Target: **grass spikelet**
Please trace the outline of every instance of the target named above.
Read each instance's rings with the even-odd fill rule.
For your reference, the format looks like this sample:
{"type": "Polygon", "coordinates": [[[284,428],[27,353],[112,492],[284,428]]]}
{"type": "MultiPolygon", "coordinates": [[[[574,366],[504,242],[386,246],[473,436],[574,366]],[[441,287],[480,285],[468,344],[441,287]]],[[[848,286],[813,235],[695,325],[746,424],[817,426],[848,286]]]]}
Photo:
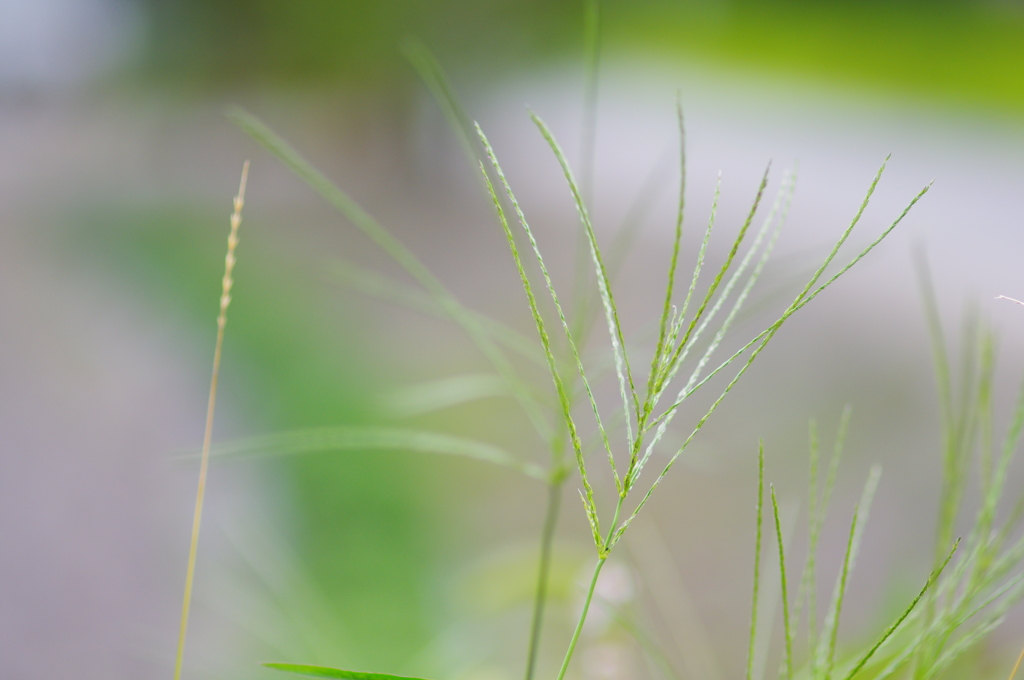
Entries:
{"type": "MultiPolygon", "coordinates": [[[[677,112],[680,140],[680,182],[677,215],[664,304],[660,321],[658,338],[653,357],[648,383],[648,393],[652,393],[654,389],[654,384],[662,364],[662,359],[672,308],[672,300],[684,219],[686,180],[685,127],[680,93],[677,97],[677,112]]],[[[645,408],[650,409],[649,401],[645,408]]]]}
{"type": "Polygon", "coordinates": [[[771,495],[779,556],[781,595],[783,610],[783,617],[785,648],[785,676],[787,680],[792,680],[793,674],[792,634],[788,599],[784,544],[777,500],[774,486],[771,486],[771,495]]]}
{"type": "Polygon", "coordinates": [[[241,222],[249,164],[248,159],[243,166],[238,192],[233,201],[234,210],[230,218],[230,227],[220,301],[219,313],[217,319],[217,332],[208,401],[200,468],[186,573],[183,601],[175,663],[174,680],[179,680],[181,676],[184,650],[193,585],[198,541],[206,487],[219,373],[223,342],[227,319],[227,311],[231,301],[231,291],[233,284],[233,271],[236,261],[235,252],[239,241],[238,233],[241,222]]]}
{"type": "MultiPolygon", "coordinates": [[[[617,491],[621,494],[622,486],[616,467],[615,458],[576,344],[561,304],[535,237],[488,140],[481,128],[477,126],[477,134],[516,213],[518,220],[528,239],[555,307],[581,380],[588,397],[615,481],[617,491]]],[[[484,171],[484,178],[499,216],[499,220],[505,233],[524,287],[529,288],[529,281],[521,262],[515,242],[501,207],[488,176],[484,171]]],[[[557,383],[560,383],[549,341],[542,338],[550,369],[557,383]]],[[[532,293],[528,292],[531,309],[539,330],[543,327],[543,320],[532,293]]],[[[570,423],[569,401],[567,396],[563,406],[563,413],[571,432],[575,432],[575,424],[570,423]]],[[[586,477],[581,457],[579,463],[585,481],[586,477]]]]}
{"type": "Polygon", "coordinates": [[[582,195],[565,156],[550,130],[536,114],[531,113],[531,117],[552,150],[560,164],[573,196],[580,219],[586,231],[607,322],[620,388],[626,424],[628,445],[632,448],[633,444],[630,409],[630,400],[627,396],[627,386],[632,397],[633,411],[639,420],[640,404],[637,395],[625,345],[623,334],[608,275],[586,206],[582,195]]]}

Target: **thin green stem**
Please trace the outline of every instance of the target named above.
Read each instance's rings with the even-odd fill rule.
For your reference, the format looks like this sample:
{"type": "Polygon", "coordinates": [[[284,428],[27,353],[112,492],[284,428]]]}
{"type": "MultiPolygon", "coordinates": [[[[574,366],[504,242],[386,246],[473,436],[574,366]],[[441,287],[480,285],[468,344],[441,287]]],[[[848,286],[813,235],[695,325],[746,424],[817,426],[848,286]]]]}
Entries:
{"type": "Polygon", "coordinates": [[[599,555],[585,599],[583,608],[569,645],[557,678],[557,680],[563,680],[572,657],[586,619],[596,586],[597,580],[607,558],[607,554],[599,555]]]}
{"type": "Polygon", "coordinates": [[[763,441],[759,441],[758,458],[758,478],[757,515],[752,603],[751,620],[746,680],[752,680],[753,674],[755,648],[759,599],[760,571],[761,546],[762,542],[763,493],[764,481],[764,454],[763,441]]]}
{"type": "Polygon", "coordinates": [[[562,481],[552,481],[549,486],[549,490],[546,513],[541,539],[540,556],[529,643],[525,680],[532,680],[534,675],[546,600],[554,536],[558,518],[562,493],[562,481]]]}

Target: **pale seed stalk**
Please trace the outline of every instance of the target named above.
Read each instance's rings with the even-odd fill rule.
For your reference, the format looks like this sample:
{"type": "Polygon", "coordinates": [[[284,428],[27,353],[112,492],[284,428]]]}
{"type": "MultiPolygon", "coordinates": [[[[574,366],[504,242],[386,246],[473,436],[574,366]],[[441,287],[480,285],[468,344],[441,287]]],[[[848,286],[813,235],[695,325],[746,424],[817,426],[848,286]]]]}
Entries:
{"type": "Polygon", "coordinates": [[[231,216],[224,275],[222,279],[222,292],[217,320],[217,332],[207,410],[204,436],[187,568],[178,642],[175,663],[174,680],[180,680],[192,591],[199,533],[206,486],[221,355],[228,308],[231,300],[230,292],[233,285],[232,273],[236,261],[235,252],[239,241],[238,237],[249,165],[249,161],[244,161],[238,193],[233,200],[234,211],[231,216]]]}

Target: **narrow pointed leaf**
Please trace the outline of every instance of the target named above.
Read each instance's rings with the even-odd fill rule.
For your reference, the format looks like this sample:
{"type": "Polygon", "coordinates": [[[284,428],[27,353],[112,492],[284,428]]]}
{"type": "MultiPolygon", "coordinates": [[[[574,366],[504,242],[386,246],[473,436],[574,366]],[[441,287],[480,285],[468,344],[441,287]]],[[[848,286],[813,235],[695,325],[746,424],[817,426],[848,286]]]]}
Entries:
{"type": "Polygon", "coordinates": [[[515,469],[529,476],[545,480],[547,475],[538,465],[518,460],[499,447],[491,444],[440,433],[408,429],[359,426],[337,426],[298,430],[239,440],[222,444],[214,448],[211,454],[219,457],[240,456],[269,456],[345,450],[390,450],[462,456],[515,469]]]}
{"type": "Polygon", "coordinates": [[[275,155],[314,190],[400,265],[431,295],[450,317],[460,324],[498,373],[505,379],[536,430],[546,442],[551,440],[551,427],[544,418],[538,406],[503,353],[488,336],[471,313],[463,306],[414,254],[349,196],[315,168],[290,145],[256,117],[239,108],[230,108],[227,113],[228,118],[241,129],[275,155]]]}
{"type": "Polygon", "coordinates": [[[422,680],[420,679],[388,674],[360,672],[312,665],[277,663],[264,663],[265,667],[289,673],[311,677],[336,679],[341,680],[422,680]]]}

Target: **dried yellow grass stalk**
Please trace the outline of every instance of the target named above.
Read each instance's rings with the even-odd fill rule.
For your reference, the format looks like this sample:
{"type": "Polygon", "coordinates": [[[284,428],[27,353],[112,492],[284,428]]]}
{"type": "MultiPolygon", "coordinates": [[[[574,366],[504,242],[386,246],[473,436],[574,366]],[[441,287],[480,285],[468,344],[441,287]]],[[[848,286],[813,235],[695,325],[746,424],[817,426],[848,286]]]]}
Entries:
{"type": "Polygon", "coordinates": [[[194,575],[198,539],[205,493],[220,363],[227,311],[231,298],[230,292],[233,285],[232,273],[236,261],[235,252],[238,242],[238,232],[240,224],[249,165],[249,161],[245,161],[242,171],[239,190],[234,200],[234,210],[231,216],[225,265],[217,324],[218,328],[213,363],[200,468],[186,576],[178,643],[175,663],[174,680],[180,680],[194,575]]]}

